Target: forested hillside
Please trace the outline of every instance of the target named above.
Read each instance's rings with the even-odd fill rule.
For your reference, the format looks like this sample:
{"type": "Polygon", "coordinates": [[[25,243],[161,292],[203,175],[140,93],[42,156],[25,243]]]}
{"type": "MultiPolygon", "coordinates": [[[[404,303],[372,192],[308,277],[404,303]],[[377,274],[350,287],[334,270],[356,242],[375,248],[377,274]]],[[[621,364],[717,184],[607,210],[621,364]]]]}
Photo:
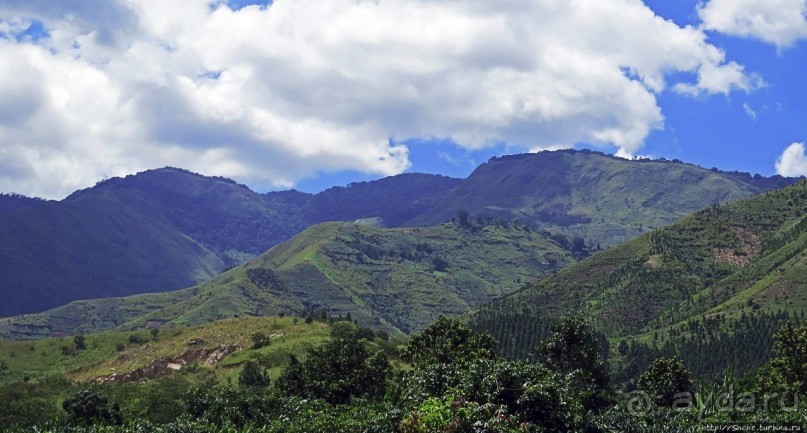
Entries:
{"type": "Polygon", "coordinates": [[[520,358],[533,351],[551,321],[566,314],[577,313],[589,318],[612,342],[619,342],[622,354],[640,364],[624,366],[629,370],[641,368],[641,362],[660,354],[681,356],[699,373],[715,376],[731,365],[745,373],[768,360],[773,332],[788,320],[803,321],[807,294],[807,182],[802,182],[736,203],[712,206],[696,213],[671,226],[657,230],[571,266],[558,274],[528,286],[519,292],[487,305],[474,314],[471,323],[478,329],[489,331],[501,340],[503,353],[520,358]]]}

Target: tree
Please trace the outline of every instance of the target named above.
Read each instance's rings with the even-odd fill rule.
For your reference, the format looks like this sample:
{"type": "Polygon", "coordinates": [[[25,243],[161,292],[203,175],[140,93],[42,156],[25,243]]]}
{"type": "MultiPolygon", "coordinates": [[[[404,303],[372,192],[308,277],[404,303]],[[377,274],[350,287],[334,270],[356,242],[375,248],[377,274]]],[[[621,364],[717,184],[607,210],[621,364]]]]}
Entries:
{"type": "Polygon", "coordinates": [[[300,393],[305,387],[305,379],[304,366],[293,353],[289,358],[289,363],[276,382],[277,388],[289,394],[294,394],[299,391],[300,393]]]}
{"type": "Polygon", "coordinates": [[[391,368],[384,352],[371,353],[360,340],[355,337],[348,338],[333,340],[323,346],[309,351],[305,361],[301,363],[292,357],[288,366],[277,380],[277,387],[288,395],[297,395],[307,398],[323,399],[332,404],[349,404],[351,397],[377,398],[383,396],[386,388],[386,381],[391,368]]]}
{"type": "Polygon", "coordinates": [[[774,336],[773,357],[771,364],[773,374],[776,379],[792,388],[801,392],[807,392],[807,326],[803,326],[798,328],[787,322],[774,336]]]}
{"type": "Polygon", "coordinates": [[[401,425],[403,432],[450,432],[483,431],[509,432],[524,431],[587,431],[580,423],[583,411],[580,395],[567,377],[550,370],[541,364],[477,358],[463,364],[433,364],[417,365],[406,377],[407,401],[423,403],[413,409],[401,425]]]}
{"type": "Polygon", "coordinates": [[[158,338],[159,333],[159,329],[157,328],[153,328],[150,330],[150,334],[151,336],[153,341],[156,341],[158,338]]]}
{"type": "Polygon", "coordinates": [[[106,397],[92,390],[84,390],[78,392],[64,402],[62,406],[64,410],[68,415],[71,424],[86,425],[88,426],[98,422],[102,423],[120,425],[124,421],[117,403],[110,405],[106,397]]]}
{"type": "Polygon", "coordinates": [[[625,340],[621,340],[618,346],[618,353],[623,356],[627,355],[629,351],[629,347],[625,340]]]}
{"type": "Polygon", "coordinates": [[[637,389],[647,392],[655,403],[660,406],[671,408],[676,399],[677,394],[684,393],[692,391],[692,376],[681,360],[674,358],[661,358],[652,362],[650,365],[640,377],[637,384],[637,389]]]}
{"type": "Polygon", "coordinates": [[[266,334],[262,332],[256,332],[251,335],[252,343],[252,349],[259,349],[268,346],[270,343],[270,338],[266,336],[266,334]]]}
{"type": "Polygon", "coordinates": [[[239,376],[239,385],[246,387],[257,387],[264,388],[268,386],[270,382],[268,375],[255,363],[251,361],[247,361],[244,366],[244,367],[239,376]]]}
{"type": "Polygon", "coordinates": [[[592,396],[585,402],[588,409],[600,408],[606,404],[606,392],[609,388],[610,382],[608,368],[603,356],[603,350],[591,327],[582,318],[569,316],[561,319],[553,326],[552,330],[540,349],[540,353],[546,365],[551,369],[564,375],[573,374],[577,375],[579,386],[587,388],[592,396]]]}
{"type": "Polygon", "coordinates": [[[82,335],[76,335],[74,338],[74,346],[76,350],[85,350],[86,348],[86,338],[82,335]]]}
{"type": "Polygon", "coordinates": [[[456,213],[457,219],[460,226],[463,227],[469,227],[470,225],[470,215],[468,211],[463,209],[456,211],[456,213]]]}
{"type": "Polygon", "coordinates": [[[497,343],[490,335],[477,333],[459,320],[439,316],[437,320],[422,332],[414,336],[403,350],[402,354],[404,358],[409,360],[416,364],[440,363],[447,364],[457,361],[466,361],[474,359],[497,359],[495,350],[497,343]]]}
{"type": "Polygon", "coordinates": [[[440,257],[434,257],[433,260],[434,269],[439,272],[444,272],[448,269],[449,265],[448,261],[440,257]]]}

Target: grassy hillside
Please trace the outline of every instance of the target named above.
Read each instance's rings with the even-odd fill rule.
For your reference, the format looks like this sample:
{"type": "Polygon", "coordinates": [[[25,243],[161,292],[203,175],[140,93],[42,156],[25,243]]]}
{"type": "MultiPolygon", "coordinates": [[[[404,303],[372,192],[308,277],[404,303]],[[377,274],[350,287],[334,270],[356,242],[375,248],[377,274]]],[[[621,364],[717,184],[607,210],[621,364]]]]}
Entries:
{"type": "MultiPolygon", "coordinates": [[[[358,334],[370,352],[385,351],[393,365],[401,366],[395,346],[372,332],[339,319],[307,320],[294,318],[273,317],[229,319],[197,327],[165,327],[135,332],[109,332],[85,335],[79,345],[74,338],[51,338],[33,341],[0,341],[0,430],[5,431],[17,423],[27,424],[64,421],[63,402],[80,391],[91,389],[101,393],[117,404],[128,421],[144,417],[159,423],[175,422],[186,410],[185,399],[192,390],[213,390],[239,383],[239,376],[248,363],[256,365],[274,383],[293,357],[304,361],[312,349],[341,336],[358,334]],[[265,344],[255,347],[253,337],[257,333],[263,334],[265,344]]],[[[239,404],[227,404],[228,409],[239,410],[239,404]]],[[[51,431],[51,425],[35,431],[51,431]]],[[[249,392],[244,387],[237,392],[249,392]]]]}
{"type": "Polygon", "coordinates": [[[710,170],[676,161],[625,160],[596,152],[565,150],[500,157],[480,166],[458,186],[452,190],[430,211],[407,222],[412,225],[428,225],[446,221],[462,208],[472,214],[517,219],[568,237],[580,236],[595,245],[609,246],[618,244],[650,230],[670,224],[695,211],[715,204],[747,198],[770,189],[786,186],[795,180],[778,177],[770,178],[710,170]]]}
{"type": "MultiPolygon", "coordinates": [[[[644,344],[645,349],[683,354],[687,348],[691,359],[723,353],[709,361],[724,367],[750,359],[764,360],[764,354],[753,354],[777,327],[766,325],[800,318],[807,303],[807,181],[728,205],[716,205],[698,212],[669,227],[657,230],[580,262],[519,292],[484,307],[476,312],[472,321],[479,328],[491,330],[502,339],[510,354],[523,355],[535,344],[527,335],[540,334],[541,324],[568,313],[576,312],[587,317],[615,342],[626,340],[644,344]],[[723,352],[713,352],[719,346],[723,352]]],[[[703,367],[714,374],[715,369],[703,367]]]]}
{"type": "Polygon", "coordinates": [[[504,222],[485,225],[473,220],[465,225],[447,224],[431,228],[385,229],[350,223],[326,223],[315,226],[260,256],[195,287],[173,292],[77,302],[39,314],[30,314],[0,321],[0,336],[23,338],[96,331],[116,328],[131,329],[160,324],[196,325],[238,315],[264,316],[282,313],[296,314],[323,309],[333,316],[350,313],[361,324],[395,333],[408,333],[421,328],[441,314],[462,315],[475,306],[514,291],[526,283],[551,273],[574,261],[571,254],[540,233],[504,222]]]}
{"type": "MultiPolygon", "coordinates": [[[[0,363],[6,366],[0,373],[0,385],[22,381],[27,376],[31,381],[59,374],[70,380],[82,382],[102,380],[114,381],[112,374],[120,375],[148,367],[157,359],[178,360],[183,354],[196,353],[202,354],[227,346],[235,346],[235,350],[213,363],[213,358],[201,357],[186,362],[183,367],[198,362],[198,368],[206,369],[221,381],[234,377],[243,361],[259,359],[274,378],[286,364],[290,354],[303,355],[308,348],[315,347],[330,338],[330,327],[327,323],[317,322],[306,323],[301,319],[272,317],[230,319],[194,327],[171,327],[159,328],[156,338],[147,330],[132,332],[117,331],[86,335],[86,350],[75,349],[74,337],[61,337],[27,341],[0,341],[0,363]],[[253,350],[251,337],[257,331],[273,337],[267,347],[253,350]]],[[[174,370],[162,368],[158,375],[170,375],[174,370]]]]}

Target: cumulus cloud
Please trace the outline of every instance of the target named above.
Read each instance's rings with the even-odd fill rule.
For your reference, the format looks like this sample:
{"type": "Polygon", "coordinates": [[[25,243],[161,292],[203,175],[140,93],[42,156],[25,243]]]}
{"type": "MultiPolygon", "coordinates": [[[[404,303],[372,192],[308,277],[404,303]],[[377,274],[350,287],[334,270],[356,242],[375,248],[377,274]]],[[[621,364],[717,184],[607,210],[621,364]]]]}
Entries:
{"type": "Polygon", "coordinates": [[[287,186],[318,171],[354,170],[382,175],[399,173],[409,167],[407,140],[429,138],[449,139],[470,150],[506,142],[513,149],[561,148],[582,142],[617,150],[620,155],[634,155],[650,132],[664,125],[656,95],[669,89],[686,94],[718,94],[752,90],[758,83],[738,64],[726,61],[723,51],[708,43],[702,30],[679,26],[656,15],[639,0],[512,0],[492,2],[484,0],[275,0],[269,7],[249,6],[233,11],[225,3],[206,0],[153,1],[149,0],[65,1],[55,7],[44,0],[9,0],[0,4],[0,23],[21,23],[36,20],[43,22],[50,36],[33,42],[0,37],[0,162],[0,190],[56,197],[105,177],[171,164],[208,174],[228,176],[260,187],[287,186]]]}
{"type": "Polygon", "coordinates": [[[805,143],[794,143],[787,147],[775,164],[777,174],[790,177],[807,176],[807,155],[805,152],[805,143]]]}
{"type": "Polygon", "coordinates": [[[807,38],[807,1],[803,0],[710,0],[698,8],[698,14],[703,22],[703,28],[735,36],[758,39],[776,45],[781,48],[788,47],[797,40],[807,38]]]}

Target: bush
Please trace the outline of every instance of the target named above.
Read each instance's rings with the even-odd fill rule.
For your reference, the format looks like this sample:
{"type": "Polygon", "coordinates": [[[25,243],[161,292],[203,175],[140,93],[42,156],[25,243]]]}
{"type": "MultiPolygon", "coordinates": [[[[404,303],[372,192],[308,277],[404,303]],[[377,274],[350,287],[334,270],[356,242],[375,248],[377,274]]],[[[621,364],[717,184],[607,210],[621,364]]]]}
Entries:
{"type": "Polygon", "coordinates": [[[807,389],[807,346],[807,326],[798,328],[788,323],[777,332],[774,337],[773,360],[771,361],[772,371],[775,377],[783,384],[795,391],[806,393],[807,389]]]}
{"type": "Polygon", "coordinates": [[[464,426],[478,423],[497,427],[489,431],[516,431],[518,426],[529,426],[550,431],[577,431],[586,423],[581,399],[586,395],[574,389],[569,379],[554,372],[539,364],[479,359],[464,363],[419,365],[405,380],[403,401],[415,404],[402,425],[403,431],[466,431],[464,426]]]}
{"type": "Polygon", "coordinates": [[[550,334],[540,349],[540,353],[547,367],[563,375],[574,375],[579,388],[584,389],[590,394],[585,403],[588,409],[597,409],[605,407],[608,403],[607,395],[610,385],[610,378],[607,364],[603,356],[604,351],[590,326],[583,319],[571,316],[562,319],[554,325],[550,334]]]}
{"type": "Polygon", "coordinates": [[[264,388],[268,386],[270,382],[270,380],[266,372],[260,368],[257,364],[251,361],[247,361],[245,364],[243,369],[239,375],[239,385],[247,387],[255,387],[264,388]]]}
{"type": "Polygon", "coordinates": [[[352,397],[377,398],[384,395],[386,388],[386,382],[390,369],[387,357],[381,351],[372,355],[359,340],[351,337],[346,339],[334,340],[319,348],[310,350],[304,362],[300,363],[295,357],[291,358],[287,368],[278,379],[277,387],[289,395],[295,395],[308,398],[322,399],[332,404],[347,404],[352,397]]]}
{"type": "Polygon", "coordinates": [[[274,393],[259,392],[254,389],[237,389],[229,386],[221,387],[202,386],[191,390],[186,397],[186,411],[191,418],[201,422],[217,426],[232,426],[240,428],[252,424],[265,424],[276,418],[284,402],[274,393]]]}
{"type": "Polygon", "coordinates": [[[123,423],[123,418],[118,403],[110,405],[106,397],[95,391],[91,390],[83,390],[78,392],[64,402],[62,406],[69,418],[70,423],[76,425],[91,425],[95,423],[101,423],[119,425],[123,423]]]}
{"type": "Polygon", "coordinates": [[[252,344],[252,348],[257,350],[258,349],[268,346],[271,342],[269,337],[265,333],[261,332],[256,332],[251,335],[252,344]]]}
{"type": "Polygon", "coordinates": [[[17,383],[0,387],[0,426],[4,427],[19,426],[30,426],[42,423],[45,420],[56,418],[60,413],[57,402],[60,391],[70,388],[70,383],[62,378],[51,378],[39,383],[17,383]]]}

